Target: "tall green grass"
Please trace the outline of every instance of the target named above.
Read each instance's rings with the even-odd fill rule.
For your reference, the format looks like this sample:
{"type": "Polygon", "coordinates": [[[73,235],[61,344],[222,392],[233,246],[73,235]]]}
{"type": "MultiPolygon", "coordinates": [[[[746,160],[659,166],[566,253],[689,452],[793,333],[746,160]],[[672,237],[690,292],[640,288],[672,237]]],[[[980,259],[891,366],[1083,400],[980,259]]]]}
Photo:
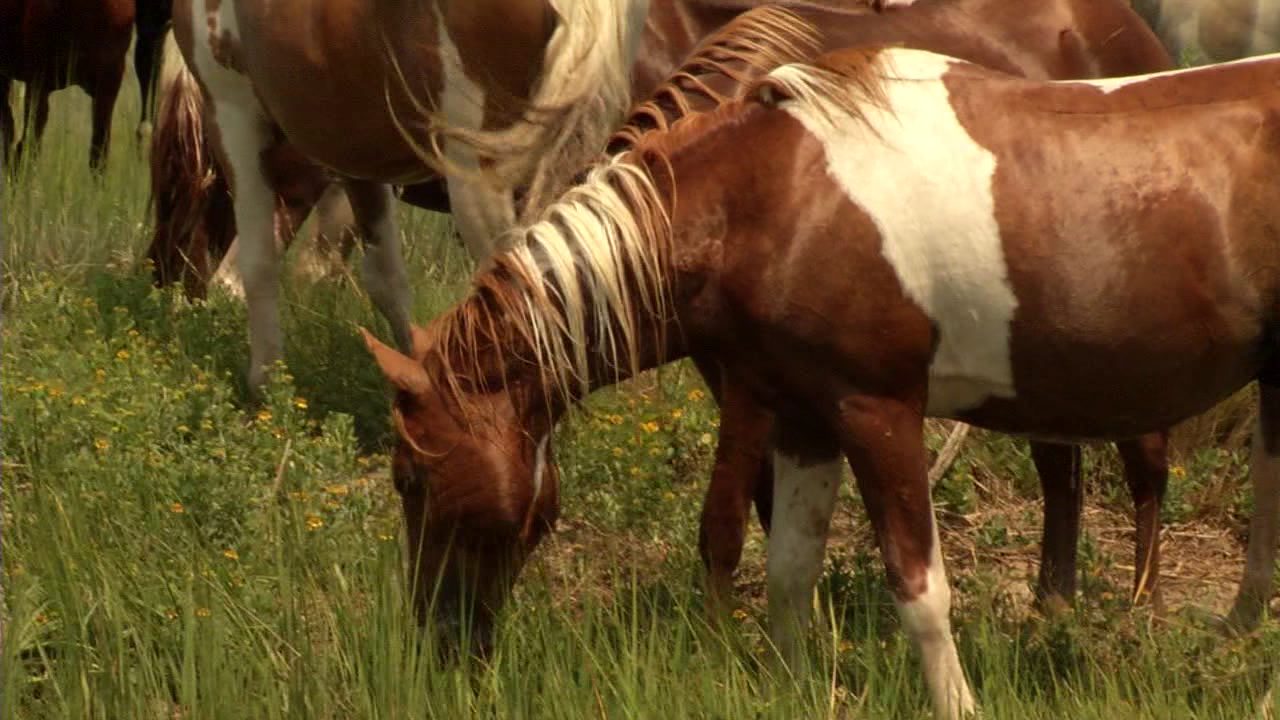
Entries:
{"type": "MultiPolygon", "coordinates": [[[[727,619],[710,620],[698,584],[694,532],[716,433],[716,414],[694,374],[682,365],[597,396],[557,432],[564,498],[562,531],[541,550],[504,617],[496,653],[486,665],[444,666],[414,626],[405,597],[398,510],[383,456],[389,440],[386,389],[353,330],[358,324],[381,328],[365,297],[351,283],[289,284],[285,292],[286,364],[259,404],[248,402],[242,380],[247,354],[242,307],[221,295],[196,305],[152,286],[140,259],[149,237],[146,171],[131,134],[136,111],[125,93],[107,175],[98,182],[87,172],[87,103],[72,92],[55,96],[53,121],[41,155],[3,189],[3,354],[0,374],[3,468],[3,649],[0,653],[0,715],[4,718],[666,718],[925,717],[929,712],[916,661],[901,632],[870,548],[835,553],[823,582],[810,671],[795,679],[780,671],[766,639],[760,602],[750,598],[727,619]]],[[[1116,603],[1087,602],[1073,615],[1053,621],[1029,617],[997,592],[998,554],[957,583],[955,622],[962,658],[988,718],[1247,718],[1279,668],[1280,632],[1273,624],[1246,638],[1227,638],[1179,616],[1159,624],[1116,603]]],[[[439,217],[400,208],[419,318],[428,319],[466,291],[467,266],[439,217]]],[[[1011,441],[983,436],[940,491],[943,508],[960,515],[983,501],[972,483],[985,472],[1005,477],[1012,493],[1035,493],[1024,449],[1011,441]]]]}

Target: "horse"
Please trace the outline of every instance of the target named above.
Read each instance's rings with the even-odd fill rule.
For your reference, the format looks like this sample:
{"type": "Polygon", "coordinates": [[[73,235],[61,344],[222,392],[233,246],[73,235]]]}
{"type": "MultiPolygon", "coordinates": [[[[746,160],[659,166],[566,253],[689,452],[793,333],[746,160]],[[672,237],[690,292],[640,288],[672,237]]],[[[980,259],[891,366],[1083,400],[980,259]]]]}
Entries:
{"type": "Polygon", "coordinates": [[[1280,0],[1135,0],[1134,7],[1151,25],[1171,52],[1178,57],[1197,57],[1208,62],[1222,62],[1260,54],[1280,51],[1280,0]]]}
{"type": "Polygon", "coordinates": [[[124,72],[125,56],[129,47],[135,12],[134,0],[72,0],[56,3],[49,0],[0,0],[0,94],[4,101],[0,106],[0,162],[11,168],[19,163],[11,162],[39,143],[48,120],[50,93],[72,85],[80,86],[92,99],[92,131],[88,166],[98,174],[103,170],[109,146],[112,114],[124,72]],[[26,84],[24,135],[11,159],[10,144],[15,141],[15,122],[9,103],[11,86],[15,80],[26,84]]]}
{"type": "Polygon", "coordinates": [[[368,244],[363,279],[372,299],[403,343],[408,343],[408,289],[391,208],[391,184],[409,184],[445,174],[455,220],[463,237],[478,248],[514,221],[513,188],[521,184],[555,187],[544,158],[567,156],[598,145],[630,104],[625,77],[648,0],[526,0],[519,2],[440,0],[412,4],[342,0],[277,2],[180,0],[173,7],[175,39],[207,105],[204,120],[228,182],[241,248],[238,259],[249,309],[250,385],[260,387],[268,367],[281,357],[278,296],[279,257],[273,220],[277,193],[303,216],[328,183],[314,180],[316,165],[325,167],[344,182],[362,239],[368,244]]]}
{"type": "Polygon", "coordinates": [[[1204,411],[1256,380],[1260,408],[1249,469],[1255,495],[1244,574],[1228,621],[1243,628],[1257,624],[1270,597],[1280,511],[1280,262],[1280,56],[1120,79],[1046,82],[1020,78],[927,51],[876,47],[849,50],[773,70],[740,99],[643,137],[631,150],[599,164],[477,275],[470,295],[413,335],[413,350],[404,354],[361,329],[369,351],[393,390],[393,481],[400,492],[420,595],[433,587],[438,630],[469,616],[485,636],[529,553],[554,522],[558,485],[549,436],[557,420],[584,395],[691,353],[714,357],[733,380],[776,414],[774,503],[767,572],[770,635],[786,661],[797,667],[844,459],[851,467],[874,530],[902,624],[917,648],[937,718],[958,718],[976,709],[950,633],[950,593],[927,481],[924,418],[944,417],[1003,432],[1070,441],[1135,438],[1204,411]]]}
{"type": "MultiPolygon", "coordinates": [[[[1044,2],[1033,5],[987,0],[920,0],[914,3],[888,3],[878,12],[837,10],[810,4],[788,6],[792,11],[821,30],[821,50],[872,44],[899,44],[938,52],[1033,79],[1064,79],[1144,74],[1173,68],[1172,61],[1148,28],[1123,2],[1044,2]]],[[[766,412],[731,384],[720,383],[718,367],[694,357],[721,409],[720,439],[700,525],[699,552],[709,575],[708,587],[712,601],[719,605],[732,594],[733,578],[744,544],[748,507],[754,501],[766,532],[773,494],[767,448],[772,425],[766,412]]],[[[1037,602],[1050,610],[1070,602],[1075,594],[1077,573],[1076,554],[1083,503],[1082,460],[1078,445],[1032,441],[1031,451],[1045,497],[1042,554],[1036,589],[1037,602]]],[[[1159,511],[1167,483],[1167,432],[1116,442],[1136,510],[1134,602],[1162,607],[1159,585],[1159,511]]],[[[641,45],[632,77],[637,88],[652,86],[672,72],[672,47],[684,39],[711,33],[748,4],[737,0],[652,3],[647,36],[641,45]]],[[[636,131],[666,124],[645,122],[635,114],[620,139],[632,138],[636,131]]],[[[609,149],[620,151],[626,142],[615,142],[609,149]]],[[[750,77],[738,77],[736,83],[743,85],[750,77]]]]}

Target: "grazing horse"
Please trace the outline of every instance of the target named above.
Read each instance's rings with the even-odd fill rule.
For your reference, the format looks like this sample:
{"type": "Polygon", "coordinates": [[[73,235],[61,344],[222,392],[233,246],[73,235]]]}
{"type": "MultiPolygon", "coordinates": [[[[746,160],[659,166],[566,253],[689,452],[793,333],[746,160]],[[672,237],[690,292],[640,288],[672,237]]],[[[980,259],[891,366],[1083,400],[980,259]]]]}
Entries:
{"type": "Polygon", "coordinates": [[[344,181],[361,235],[368,245],[363,281],[402,344],[408,343],[408,290],[392,212],[390,183],[411,184],[448,172],[448,189],[456,223],[470,246],[481,247],[515,220],[513,188],[526,185],[555,188],[551,159],[599,146],[630,103],[626,78],[647,0],[581,0],[439,0],[405,4],[390,0],[254,1],[177,0],[174,5],[174,33],[188,68],[206,97],[208,130],[219,138],[213,149],[228,176],[241,248],[238,256],[249,312],[250,384],[258,387],[281,352],[278,300],[279,258],[274,222],[277,194],[285,197],[285,205],[305,215],[328,182],[313,182],[317,163],[344,181]]]}
{"type": "Polygon", "coordinates": [[[9,103],[11,84],[16,80],[26,84],[26,120],[17,155],[39,143],[48,120],[49,94],[73,84],[82,88],[92,99],[92,133],[88,165],[97,172],[103,170],[109,145],[112,113],[122,79],[135,13],[134,0],[69,0],[62,2],[47,0],[0,0],[0,123],[0,161],[10,167],[10,143],[14,142],[15,122],[9,103]]]}
{"type": "Polygon", "coordinates": [[[1270,596],[1280,510],[1280,186],[1280,56],[1131,78],[1066,82],[1034,82],[917,49],[850,50],[774,70],[742,99],[641,138],[632,150],[599,165],[480,273],[468,298],[415,334],[409,355],[363,333],[377,364],[395,389],[393,478],[402,497],[421,597],[434,586],[436,617],[452,622],[469,615],[486,629],[529,552],[554,521],[557,486],[549,433],[566,408],[597,388],[689,354],[709,355],[777,416],[774,507],[768,562],[770,632],[784,659],[798,661],[839,482],[841,454],[851,466],[876,535],[901,620],[918,649],[937,718],[958,718],[976,709],[951,636],[949,591],[928,484],[923,419],[944,416],[995,430],[1063,440],[1131,439],[1203,412],[1256,379],[1260,386],[1259,416],[1249,469],[1255,495],[1245,571],[1229,620],[1245,627],[1259,621],[1270,596]]]}
{"type": "Polygon", "coordinates": [[[1134,7],[1151,25],[1175,57],[1197,51],[1207,62],[1222,62],[1260,54],[1280,51],[1280,0],[1135,0],[1134,7]]]}

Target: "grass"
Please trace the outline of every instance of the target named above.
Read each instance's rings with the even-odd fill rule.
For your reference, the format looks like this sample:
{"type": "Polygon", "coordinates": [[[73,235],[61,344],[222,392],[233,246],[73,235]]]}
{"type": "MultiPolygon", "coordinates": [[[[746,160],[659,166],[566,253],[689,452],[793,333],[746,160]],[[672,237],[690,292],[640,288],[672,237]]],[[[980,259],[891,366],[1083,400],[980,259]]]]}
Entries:
{"type": "MultiPolygon", "coordinates": [[[[360,324],[386,329],[350,283],[289,284],[286,291],[286,363],[260,405],[247,402],[242,376],[247,357],[243,309],[223,296],[195,306],[153,287],[139,261],[148,239],[145,168],[130,136],[136,108],[122,101],[108,173],[98,182],[87,173],[87,108],[83,96],[61,93],[42,154],[3,189],[3,357],[0,378],[3,466],[3,648],[0,652],[0,717],[7,718],[308,718],[493,717],[922,718],[929,713],[916,659],[900,632],[857,499],[845,490],[820,599],[822,621],[811,637],[812,671],[797,680],[779,673],[764,635],[759,532],[753,531],[742,576],[740,607],[722,623],[708,621],[697,580],[696,523],[716,435],[716,413],[692,370],[679,364],[596,396],[557,432],[564,505],[559,533],[541,549],[504,618],[496,655],[487,666],[443,667],[412,626],[406,606],[398,511],[386,470],[387,394],[353,329],[360,324]]],[[[1127,498],[1116,490],[1113,454],[1089,452],[1090,513],[1082,556],[1084,593],[1074,614],[1050,620],[1028,612],[1025,591],[1039,531],[1037,486],[1023,442],[977,432],[937,492],[956,592],[954,618],[961,657],[988,718],[1248,718],[1278,671],[1280,631],[1273,622],[1245,638],[1223,638],[1176,609],[1165,622],[1126,608],[1127,498]],[[1114,540],[1102,526],[1121,526],[1114,540]]],[[[1199,600],[1209,587],[1229,590],[1243,558],[1238,542],[1249,500],[1239,487],[1244,454],[1215,430],[1183,433],[1169,506],[1176,524],[1165,553],[1172,574],[1192,575],[1185,594],[1199,600]],[[1179,543],[1179,534],[1228,540],[1179,543]]],[[[437,216],[400,208],[419,318],[429,318],[465,292],[467,265],[437,216]]]]}

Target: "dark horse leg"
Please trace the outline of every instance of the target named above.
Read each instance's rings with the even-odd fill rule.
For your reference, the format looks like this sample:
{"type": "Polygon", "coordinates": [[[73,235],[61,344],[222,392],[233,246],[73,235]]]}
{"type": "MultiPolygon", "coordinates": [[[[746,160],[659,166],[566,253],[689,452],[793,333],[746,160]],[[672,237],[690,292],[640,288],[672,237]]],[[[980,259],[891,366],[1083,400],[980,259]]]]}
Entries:
{"type": "Polygon", "coordinates": [[[1254,494],[1253,516],[1250,523],[1245,569],[1234,604],[1227,621],[1230,626],[1241,631],[1255,628],[1265,613],[1272,591],[1272,582],[1280,533],[1277,526],[1280,522],[1280,367],[1272,366],[1264,373],[1259,382],[1259,413],[1257,429],[1252,442],[1249,471],[1254,494]]]}
{"type": "Polygon", "coordinates": [[[12,84],[12,78],[0,76],[0,172],[6,172],[10,167],[10,148],[14,141],[15,121],[9,102],[12,84]]]}
{"type": "Polygon", "coordinates": [[[134,66],[141,96],[141,123],[150,123],[154,117],[155,89],[163,38],[171,18],[172,4],[163,0],[139,0],[136,4],[135,27],[137,32],[134,57],[134,66]]]}
{"type": "Polygon", "coordinates": [[[772,505],[772,477],[771,438],[774,417],[756,402],[744,388],[725,377],[717,363],[695,357],[695,363],[705,378],[720,406],[720,431],[710,483],[705,497],[700,527],[699,552],[708,573],[708,589],[713,605],[724,608],[732,596],[734,572],[740,561],[745,536],[750,504],[754,498],[762,527],[768,532],[772,505]]]}
{"type": "Polygon", "coordinates": [[[31,82],[26,84],[25,104],[25,121],[21,139],[18,144],[15,152],[14,165],[19,166],[34,158],[48,120],[49,108],[49,91],[45,90],[40,82],[31,82]]]}
{"type": "MultiPolygon", "coordinates": [[[[1077,550],[1084,493],[1081,472],[1081,451],[1079,446],[1039,442],[1032,442],[1031,451],[1044,493],[1042,557],[1036,592],[1037,603],[1047,607],[1070,604],[1075,595],[1077,580],[1077,550]]],[[[1135,506],[1137,526],[1134,603],[1150,601],[1159,609],[1158,583],[1159,569],[1159,511],[1167,482],[1166,433],[1152,433],[1135,439],[1115,443],[1124,463],[1125,474],[1135,506]]]]}
{"type": "Polygon", "coordinates": [[[92,97],[92,131],[89,162],[90,167],[95,173],[100,175],[104,169],[109,149],[112,118],[114,107],[123,78],[123,58],[118,68],[104,69],[98,76],[89,91],[92,97]]]}

